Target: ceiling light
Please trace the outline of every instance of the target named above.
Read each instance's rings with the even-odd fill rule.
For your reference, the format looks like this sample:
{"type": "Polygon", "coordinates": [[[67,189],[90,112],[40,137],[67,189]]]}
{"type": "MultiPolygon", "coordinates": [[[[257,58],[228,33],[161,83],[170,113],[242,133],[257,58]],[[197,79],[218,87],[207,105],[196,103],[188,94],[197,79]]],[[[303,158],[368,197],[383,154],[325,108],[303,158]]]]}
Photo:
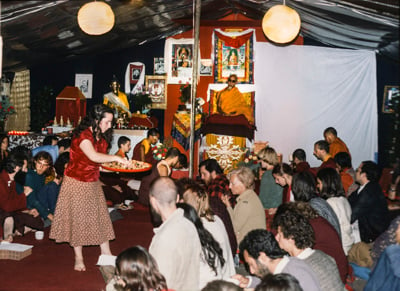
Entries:
{"type": "Polygon", "coordinates": [[[98,1],[90,2],[82,6],[78,12],[78,23],[81,29],[86,33],[90,35],[101,35],[106,33],[112,29],[114,25],[115,21],[115,17],[113,12],[110,6],[104,2],[98,1]]]}
{"type": "Polygon", "coordinates": [[[268,38],[273,42],[282,44],[287,43],[293,40],[298,34],[300,30],[301,22],[299,14],[293,9],[285,5],[275,5],[268,10],[263,18],[262,23],[262,27],[263,31],[268,38]]]}

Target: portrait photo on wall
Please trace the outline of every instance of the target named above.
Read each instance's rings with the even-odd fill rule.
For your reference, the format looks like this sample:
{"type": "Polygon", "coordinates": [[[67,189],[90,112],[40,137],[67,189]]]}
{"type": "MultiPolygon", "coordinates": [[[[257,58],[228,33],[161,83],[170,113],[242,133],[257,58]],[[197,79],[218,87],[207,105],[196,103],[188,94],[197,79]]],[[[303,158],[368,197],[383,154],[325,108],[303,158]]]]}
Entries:
{"type": "Polygon", "coordinates": [[[238,32],[236,31],[223,31],[219,29],[214,29],[214,75],[215,83],[225,83],[230,75],[233,74],[237,75],[238,79],[238,83],[253,83],[253,48],[255,35],[254,34],[254,29],[250,29],[238,32]]]}
{"type": "Polygon", "coordinates": [[[168,83],[172,84],[176,84],[189,82],[192,78],[193,62],[193,53],[194,39],[175,39],[171,38],[166,40],[165,47],[165,55],[164,53],[165,61],[165,67],[168,78],[168,83]]]}
{"type": "Polygon", "coordinates": [[[200,76],[212,76],[212,60],[210,59],[201,59],[200,66],[200,76]]]}
{"type": "Polygon", "coordinates": [[[152,101],[152,103],[151,107],[154,109],[166,109],[167,105],[167,94],[166,77],[164,76],[148,75],[150,76],[146,76],[146,87],[150,97],[152,101]]]}
{"type": "Polygon", "coordinates": [[[78,87],[83,94],[86,98],[87,99],[91,99],[92,97],[93,76],[92,74],[75,74],[75,87],[78,87]]]}
{"type": "Polygon", "coordinates": [[[164,58],[162,57],[156,57],[158,58],[154,58],[154,75],[163,75],[167,72],[165,72],[164,58]]]}
{"type": "Polygon", "coordinates": [[[400,93],[399,86],[394,86],[388,85],[384,87],[384,92],[382,108],[382,112],[385,113],[394,113],[395,99],[397,99],[400,97],[400,93]]]}

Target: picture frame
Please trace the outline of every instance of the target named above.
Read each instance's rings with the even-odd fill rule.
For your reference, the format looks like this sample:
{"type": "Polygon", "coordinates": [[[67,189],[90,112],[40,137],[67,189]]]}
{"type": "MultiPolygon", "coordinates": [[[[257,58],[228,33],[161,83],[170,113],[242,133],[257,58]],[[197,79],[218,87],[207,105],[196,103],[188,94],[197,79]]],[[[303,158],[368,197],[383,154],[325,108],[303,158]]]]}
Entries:
{"type": "Polygon", "coordinates": [[[399,86],[390,85],[386,85],[384,88],[384,93],[382,105],[382,112],[386,114],[389,114],[394,113],[394,110],[390,108],[390,107],[392,103],[391,103],[394,97],[398,97],[400,93],[399,86]]]}
{"type": "Polygon", "coordinates": [[[202,76],[212,76],[213,74],[213,68],[212,66],[213,64],[211,59],[201,59],[200,66],[199,75],[202,76]]]}
{"type": "Polygon", "coordinates": [[[78,87],[83,94],[86,98],[87,99],[91,99],[92,97],[93,77],[93,75],[91,74],[75,74],[75,87],[78,87]]]}
{"type": "Polygon", "coordinates": [[[157,57],[155,58],[154,59],[154,75],[165,75],[166,71],[165,73],[164,57],[157,57]]]}
{"type": "Polygon", "coordinates": [[[192,79],[193,65],[193,61],[194,39],[176,39],[170,38],[166,40],[164,54],[165,62],[164,62],[167,78],[168,84],[172,84],[191,83],[192,79]]]}
{"type": "Polygon", "coordinates": [[[166,76],[152,75],[147,75],[145,79],[145,83],[146,89],[149,93],[149,97],[151,98],[152,102],[151,108],[156,109],[164,109],[164,111],[167,107],[167,80],[166,76]]]}

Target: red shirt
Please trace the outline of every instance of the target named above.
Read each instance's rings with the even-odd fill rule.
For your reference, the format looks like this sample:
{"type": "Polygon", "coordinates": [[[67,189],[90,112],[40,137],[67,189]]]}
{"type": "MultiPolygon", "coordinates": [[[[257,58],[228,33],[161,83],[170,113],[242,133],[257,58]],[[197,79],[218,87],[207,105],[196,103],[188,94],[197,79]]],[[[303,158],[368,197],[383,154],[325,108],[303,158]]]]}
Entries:
{"type": "Polygon", "coordinates": [[[66,175],[80,181],[87,182],[93,182],[98,180],[100,175],[99,168],[99,164],[90,160],[83,152],[80,147],[81,142],[86,139],[90,141],[96,151],[102,153],[106,153],[108,145],[105,139],[101,139],[95,143],[93,138],[92,131],[88,128],[82,132],[79,136],[72,139],[70,151],[70,160],[67,167],[65,171],[65,175],[66,175]]]}
{"type": "Polygon", "coordinates": [[[26,209],[26,194],[17,194],[16,189],[15,181],[11,181],[8,173],[4,169],[0,174],[0,209],[1,209],[7,212],[13,212],[18,210],[22,210],[26,209]]]}

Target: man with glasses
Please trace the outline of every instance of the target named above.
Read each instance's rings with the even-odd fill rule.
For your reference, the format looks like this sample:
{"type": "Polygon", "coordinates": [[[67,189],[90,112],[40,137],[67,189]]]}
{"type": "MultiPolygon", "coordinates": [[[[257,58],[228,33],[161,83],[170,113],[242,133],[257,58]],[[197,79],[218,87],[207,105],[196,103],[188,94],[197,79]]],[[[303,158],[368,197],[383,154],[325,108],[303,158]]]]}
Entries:
{"type": "Polygon", "coordinates": [[[254,117],[253,119],[252,109],[246,102],[242,93],[238,90],[236,86],[237,81],[237,77],[234,73],[228,77],[228,86],[217,94],[216,102],[217,104],[217,111],[221,114],[227,116],[234,116],[238,115],[243,114],[250,123],[254,123],[254,117]]]}

